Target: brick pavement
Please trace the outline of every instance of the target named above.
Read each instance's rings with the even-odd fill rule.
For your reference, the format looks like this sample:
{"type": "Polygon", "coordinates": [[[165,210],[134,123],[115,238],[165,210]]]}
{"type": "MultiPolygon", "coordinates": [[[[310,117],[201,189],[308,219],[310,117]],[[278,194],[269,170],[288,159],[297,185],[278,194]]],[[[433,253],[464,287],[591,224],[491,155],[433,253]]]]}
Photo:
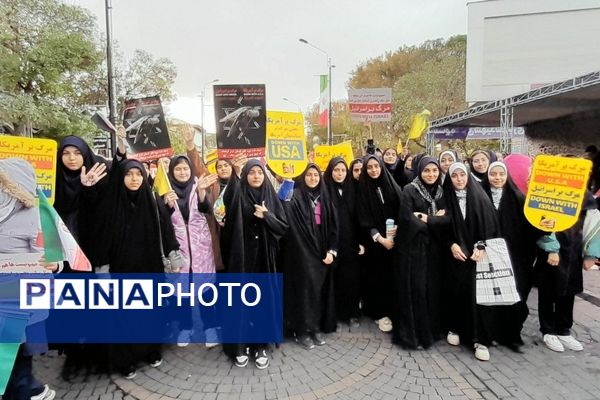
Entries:
{"type": "Polygon", "coordinates": [[[129,381],[117,376],[93,376],[66,383],[58,377],[64,358],[52,353],[35,361],[36,375],[57,390],[57,399],[129,400],[212,399],[265,399],[288,398],[301,400],[320,399],[565,399],[600,399],[600,308],[580,298],[576,298],[574,335],[586,345],[583,352],[554,353],[545,347],[537,330],[536,295],[534,290],[530,299],[532,313],[523,332],[526,344],[521,355],[501,347],[491,347],[491,362],[478,362],[466,348],[452,347],[442,341],[427,351],[405,351],[391,344],[389,335],[379,332],[372,322],[363,320],[360,328],[352,332],[346,327],[342,332],[329,335],[327,345],[307,352],[289,341],[273,351],[271,366],[267,370],[259,371],[251,363],[244,370],[233,366],[218,347],[208,350],[203,345],[191,345],[187,348],[167,347],[164,352],[164,363],[158,368],[143,367],[134,380],[129,381]]]}
{"type": "Polygon", "coordinates": [[[584,271],[584,292],[579,296],[582,298],[587,300],[600,307],[600,271],[596,269],[594,270],[584,271]]]}

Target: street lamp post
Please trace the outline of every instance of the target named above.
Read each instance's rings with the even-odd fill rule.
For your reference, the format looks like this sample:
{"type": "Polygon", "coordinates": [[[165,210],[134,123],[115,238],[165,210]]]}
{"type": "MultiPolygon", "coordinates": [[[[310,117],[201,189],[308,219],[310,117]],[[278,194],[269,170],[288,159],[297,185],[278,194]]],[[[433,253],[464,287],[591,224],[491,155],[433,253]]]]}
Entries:
{"type": "Polygon", "coordinates": [[[301,106],[296,102],[289,99],[285,97],[283,98],[281,98],[285,101],[295,105],[298,109],[300,113],[303,113],[301,106]]]}
{"type": "Polygon", "coordinates": [[[205,161],[206,135],[206,130],[204,124],[204,102],[206,87],[207,85],[218,82],[220,79],[215,79],[211,81],[204,84],[202,88],[200,98],[201,96],[201,130],[202,128],[201,135],[201,156],[203,161],[205,161]]]}
{"type": "Polygon", "coordinates": [[[327,52],[304,39],[300,37],[299,41],[325,54],[326,56],[328,71],[328,110],[327,133],[327,139],[329,145],[333,144],[333,139],[331,127],[332,115],[332,79],[332,62],[331,58],[327,52]]]}
{"type": "MultiPolygon", "coordinates": [[[[107,45],[106,49],[107,55],[107,72],[108,90],[109,120],[116,127],[116,100],[112,54],[112,0],[105,0],[106,35],[107,45]]],[[[112,131],[110,137],[111,147],[111,151],[113,155],[116,153],[116,133],[112,131]]]]}

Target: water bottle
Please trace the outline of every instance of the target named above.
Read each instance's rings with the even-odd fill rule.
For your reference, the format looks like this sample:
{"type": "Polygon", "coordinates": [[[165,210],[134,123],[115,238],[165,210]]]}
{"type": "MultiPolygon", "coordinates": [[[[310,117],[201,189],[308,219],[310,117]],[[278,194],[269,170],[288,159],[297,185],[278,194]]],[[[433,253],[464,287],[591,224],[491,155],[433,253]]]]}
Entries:
{"type": "Polygon", "coordinates": [[[279,199],[282,201],[290,201],[293,194],[294,186],[294,181],[291,179],[285,179],[281,185],[278,194],[279,199]]]}
{"type": "Polygon", "coordinates": [[[394,223],[396,222],[392,219],[387,219],[385,223],[386,223],[386,238],[392,238],[392,232],[395,226],[394,223]]]}

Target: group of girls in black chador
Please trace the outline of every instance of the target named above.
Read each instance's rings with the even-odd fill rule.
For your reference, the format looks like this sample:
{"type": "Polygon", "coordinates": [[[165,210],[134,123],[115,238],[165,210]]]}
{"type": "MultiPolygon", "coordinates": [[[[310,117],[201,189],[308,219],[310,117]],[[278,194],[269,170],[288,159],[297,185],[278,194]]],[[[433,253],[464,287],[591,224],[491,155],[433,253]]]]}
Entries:
{"type": "MultiPolygon", "coordinates": [[[[187,274],[194,272],[283,273],[283,288],[274,279],[269,290],[283,294],[283,311],[273,307],[273,313],[283,312],[285,332],[307,350],[326,344],[327,334],[340,329],[356,329],[369,318],[398,345],[408,349],[426,349],[444,337],[450,345],[467,345],[479,360],[490,360],[489,346],[496,343],[520,352],[522,326],[528,315],[527,298],[535,281],[539,288],[539,314],[544,343],[553,351],[580,350],[584,347],[571,334],[574,295],[582,290],[582,265],[589,269],[596,257],[595,237],[587,238],[583,249],[582,228],[587,210],[574,228],[550,236],[530,226],[523,213],[524,195],[512,182],[507,166],[492,153],[481,149],[471,155],[469,168],[453,150],[445,150],[436,158],[423,154],[408,156],[391,149],[346,163],[343,158],[333,158],[324,172],[312,162],[296,180],[291,198],[281,200],[272,184],[272,172],[259,162],[242,156],[216,162],[216,174],[210,174],[194,147],[191,130],[185,133],[188,154],[172,157],[167,172],[173,190],[160,198],[153,195],[144,164],[126,157],[123,136],[119,130],[119,150],[111,162],[96,156],[82,139],[70,135],[59,145],[56,201],[54,205],[96,270],[115,272],[163,272],[163,256],[179,254],[181,263],[175,270],[187,274]],[[485,256],[485,241],[494,238],[506,239],[520,301],[507,307],[476,304],[476,262],[485,256]]],[[[132,378],[141,361],[156,367],[162,362],[160,345],[67,346],[63,347],[67,354],[65,378],[80,368],[83,361],[89,359],[132,378]]],[[[245,367],[251,358],[260,370],[269,366],[269,343],[224,344],[224,349],[237,367],[245,367]]],[[[191,316],[181,320],[180,347],[189,344],[191,335],[191,316]]],[[[218,326],[205,325],[207,342],[218,342],[218,326]]],[[[584,209],[596,210],[595,201],[588,201],[584,209]]]]}

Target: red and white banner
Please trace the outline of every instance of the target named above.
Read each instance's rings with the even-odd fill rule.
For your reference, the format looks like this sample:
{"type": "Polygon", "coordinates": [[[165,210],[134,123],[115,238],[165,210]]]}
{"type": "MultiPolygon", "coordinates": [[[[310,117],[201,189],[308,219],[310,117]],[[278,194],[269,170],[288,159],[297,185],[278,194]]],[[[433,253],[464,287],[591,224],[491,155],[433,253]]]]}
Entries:
{"type": "Polygon", "coordinates": [[[370,122],[382,122],[391,121],[392,107],[392,88],[375,88],[373,89],[351,89],[348,91],[349,103],[349,108],[351,115],[353,121],[370,122]]]}

